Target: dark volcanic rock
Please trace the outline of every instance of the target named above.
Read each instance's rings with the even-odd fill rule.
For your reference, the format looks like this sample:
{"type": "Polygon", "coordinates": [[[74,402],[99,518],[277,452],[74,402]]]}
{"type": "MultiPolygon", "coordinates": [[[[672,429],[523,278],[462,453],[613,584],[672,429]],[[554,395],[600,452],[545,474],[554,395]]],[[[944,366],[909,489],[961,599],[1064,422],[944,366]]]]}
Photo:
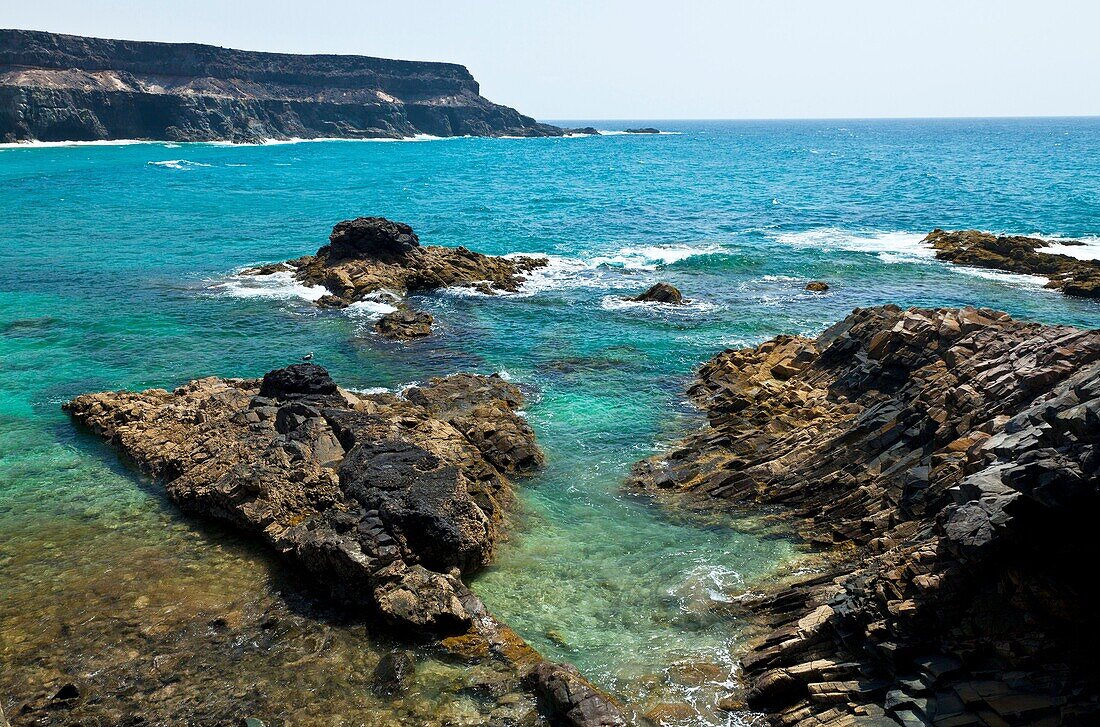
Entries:
{"type": "Polygon", "coordinates": [[[567,134],[582,135],[600,135],[599,130],[594,127],[582,127],[576,128],[563,129],[567,134]]]}
{"type": "Polygon", "coordinates": [[[394,696],[407,692],[415,675],[415,661],[407,651],[386,653],[380,660],[372,675],[371,684],[372,691],[379,696],[394,696]]]}
{"type": "Polygon", "coordinates": [[[685,302],[680,291],[675,287],[667,283],[661,282],[656,284],[641,294],[631,299],[640,302],[656,302],[677,305],[681,304],[685,302]]]}
{"type": "MultiPolygon", "coordinates": [[[[999,236],[975,230],[947,231],[936,229],[923,240],[936,250],[936,258],[957,264],[999,270],[1020,274],[1043,276],[1049,278],[1048,287],[1058,289],[1069,296],[1100,298],[1100,260],[1080,260],[1070,256],[1041,251],[1051,244],[1044,240],[1019,236],[999,236]]],[[[1061,244],[1078,245],[1083,243],[1068,241],[1061,244]]]]}
{"type": "Polygon", "coordinates": [[[805,286],[805,290],[812,292],[824,292],[828,290],[830,286],[823,281],[811,281],[805,286]]]}
{"type": "Polygon", "coordinates": [[[634,128],[624,129],[625,133],[632,134],[659,134],[660,130],[652,127],[642,127],[640,128],[634,128]]]}
{"type": "Polygon", "coordinates": [[[331,234],[327,254],[333,260],[368,256],[381,259],[386,258],[401,258],[414,248],[419,247],[419,239],[410,226],[381,217],[361,217],[340,222],[335,225],[331,234]]]}
{"type": "Polygon", "coordinates": [[[456,64],[404,61],[356,56],[281,54],[243,51],[203,45],[112,40],[21,30],[0,30],[0,141],[42,140],[49,141],[141,138],[180,141],[228,140],[242,142],[295,138],[401,138],[423,133],[439,136],[560,136],[565,132],[485,99],[467,69],[456,64]]]}
{"type": "Polygon", "coordinates": [[[434,317],[429,313],[404,309],[400,309],[385,315],[375,323],[375,330],[385,337],[397,339],[407,339],[427,336],[431,334],[434,317]]]}
{"type": "Polygon", "coordinates": [[[673,450],[637,465],[632,484],[668,502],[709,510],[770,508],[777,527],[790,527],[831,554],[819,571],[771,595],[744,601],[745,613],[767,631],[742,658],[750,707],[770,711],[772,724],[1089,724],[1100,718],[1100,674],[1094,657],[1100,641],[1093,626],[1090,563],[1100,552],[1091,525],[1100,514],[1100,331],[1024,323],[990,310],[903,309],[888,307],[858,310],[814,340],[783,335],[754,349],[725,351],[703,366],[689,394],[708,414],[709,425],[673,450]]]}
{"type": "Polygon", "coordinates": [[[307,363],[300,363],[269,372],[262,379],[259,396],[278,399],[288,399],[298,396],[335,394],[338,388],[326,369],[318,365],[307,363]]]}
{"type": "MultiPolygon", "coordinates": [[[[374,295],[384,294],[393,298],[408,292],[433,290],[451,286],[471,287],[488,292],[517,290],[524,280],[523,274],[548,264],[546,258],[521,256],[499,257],[488,256],[460,247],[420,246],[418,237],[409,226],[380,217],[361,217],[335,224],[328,244],[320,248],[314,256],[307,256],[282,264],[295,270],[295,278],[308,285],[325,287],[331,293],[317,301],[323,307],[340,308],[374,295]]],[[[280,267],[266,265],[242,271],[242,274],[257,275],[281,271],[280,267]]]]}

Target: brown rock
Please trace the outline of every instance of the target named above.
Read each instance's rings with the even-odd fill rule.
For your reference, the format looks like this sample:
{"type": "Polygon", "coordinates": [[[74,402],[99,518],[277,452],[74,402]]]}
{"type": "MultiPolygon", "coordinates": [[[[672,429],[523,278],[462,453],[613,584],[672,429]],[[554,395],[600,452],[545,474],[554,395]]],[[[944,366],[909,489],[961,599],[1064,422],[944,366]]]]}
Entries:
{"type": "Polygon", "coordinates": [[[408,339],[427,336],[431,334],[434,320],[432,314],[406,309],[399,310],[386,314],[375,323],[375,331],[388,338],[399,339],[408,339]]]}
{"type": "Polygon", "coordinates": [[[831,287],[823,281],[811,281],[805,286],[805,290],[813,292],[826,292],[831,287]]]}
{"type": "Polygon", "coordinates": [[[663,282],[659,282],[641,294],[631,300],[642,302],[654,302],[677,305],[682,304],[685,302],[680,291],[672,285],[663,282]]]}

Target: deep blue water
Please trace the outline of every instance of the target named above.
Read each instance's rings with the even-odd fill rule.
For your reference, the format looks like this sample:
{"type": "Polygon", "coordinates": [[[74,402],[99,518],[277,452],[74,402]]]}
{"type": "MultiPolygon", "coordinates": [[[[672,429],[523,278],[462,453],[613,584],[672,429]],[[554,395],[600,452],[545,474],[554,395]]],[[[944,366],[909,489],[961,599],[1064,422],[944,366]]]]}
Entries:
{"type": "MultiPolygon", "coordinates": [[[[694,419],[682,396],[692,368],[727,346],[751,345],[779,333],[815,333],[859,305],[988,305],[1031,320],[1100,327],[1100,301],[1071,300],[1028,278],[954,268],[934,261],[918,241],[935,226],[1085,239],[1100,256],[1100,119],[748,122],[655,122],[670,134],[556,139],[456,139],[410,142],[325,142],[255,146],[151,144],[0,148],[0,578],[22,585],[0,602],[0,630],[10,636],[18,613],[37,606],[36,574],[50,556],[31,553],[47,530],[55,541],[94,531],[97,548],[124,562],[136,541],[165,557],[216,558],[187,537],[168,506],[89,438],[76,434],[58,408],[66,398],[91,390],[174,385],[199,375],[257,375],[309,352],[351,387],[393,387],[455,370],[504,371],[536,392],[527,412],[550,458],[546,471],[521,485],[525,515],[495,567],[474,583],[491,607],[549,655],[574,661],[609,689],[634,698],[705,699],[669,675],[670,664],[703,661],[729,671],[738,625],[721,615],[721,602],[796,560],[790,545],[728,527],[681,523],[617,493],[629,465],[676,437],[694,419]],[[441,323],[439,335],[407,345],[382,341],[370,333],[371,312],[321,312],[289,284],[252,288],[232,275],[243,266],[311,254],[337,220],[370,213],[408,222],[426,244],[461,245],[486,253],[544,253],[554,260],[521,294],[491,298],[444,292],[418,299],[441,323]],[[621,299],[659,280],[675,283],[693,302],[682,309],[625,304],[621,299]],[[824,296],[802,290],[811,278],[833,286],[824,296]]],[[[49,562],[63,587],[79,594],[80,578],[49,562]]]]}

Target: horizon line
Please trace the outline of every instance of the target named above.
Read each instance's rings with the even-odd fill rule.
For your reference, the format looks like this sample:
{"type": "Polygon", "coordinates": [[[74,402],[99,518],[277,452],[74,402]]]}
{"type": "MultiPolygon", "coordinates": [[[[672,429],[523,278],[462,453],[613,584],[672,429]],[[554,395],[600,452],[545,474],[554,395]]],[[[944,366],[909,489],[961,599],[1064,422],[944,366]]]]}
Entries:
{"type": "Polygon", "coordinates": [[[907,121],[956,120],[1025,120],[1048,119],[1100,119],[1100,113],[1094,114],[1046,114],[1024,115],[987,115],[929,116],[862,116],[778,117],[670,117],[666,118],[650,117],[606,117],[602,118],[590,117],[543,117],[536,119],[541,122],[555,124],[566,122],[709,122],[723,121],[727,122],[754,121],[885,121],[890,120],[907,121]]]}

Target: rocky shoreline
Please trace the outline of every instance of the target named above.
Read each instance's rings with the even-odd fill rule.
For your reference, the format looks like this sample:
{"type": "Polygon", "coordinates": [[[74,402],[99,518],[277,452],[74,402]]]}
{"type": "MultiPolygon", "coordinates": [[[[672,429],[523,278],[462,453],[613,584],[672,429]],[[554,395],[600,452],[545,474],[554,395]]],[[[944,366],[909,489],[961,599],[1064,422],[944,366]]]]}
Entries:
{"type": "Polygon", "coordinates": [[[322,287],[329,291],[316,304],[326,308],[345,308],[357,302],[371,299],[398,305],[398,314],[387,316],[375,329],[390,338],[404,339],[429,335],[433,321],[431,315],[406,309],[402,298],[409,293],[427,292],[449,287],[468,287],[486,295],[517,291],[525,280],[524,275],[548,264],[547,258],[527,256],[494,257],[471,251],[464,247],[421,246],[417,235],[408,225],[379,217],[361,217],[336,223],[327,243],[315,255],[243,270],[241,275],[262,276],[291,271],[295,279],[306,285],[322,287]]]}
{"type": "Polygon", "coordinates": [[[666,453],[637,464],[629,486],[673,507],[767,513],[775,529],[795,532],[823,555],[819,570],[739,605],[763,631],[742,656],[749,706],[769,713],[772,725],[929,724],[939,725],[1092,724],[1100,715],[1100,684],[1087,571],[1080,567],[1098,550],[1089,527],[1100,506],[1100,332],[1020,322],[988,309],[910,309],[889,306],[858,310],[814,339],[781,336],[752,349],[724,351],[702,367],[689,395],[707,414],[708,424],[666,453]]]}
{"type": "MultiPolygon", "coordinates": [[[[1042,251],[1053,243],[1045,240],[1021,236],[999,236],[976,230],[946,231],[937,228],[922,240],[936,251],[936,258],[956,264],[998,270],[1018,274],[1041,276],[1049,278],[1046,287],[1056,289],[1070,296],[1093,298],[1100,297],[1100,260],[1082,260],[1066,255],[1042,251]]],[[[1063,245],[1078,246],[1083,243],[1075,241],[1062,241],[1063,245]]]]}
{"type": "MultiPolygon", "coordinates": [[[[530,428],[516,412],[524,401],[520,390],[497,377],[459,374],[437,379],[402,394],[355,395],[338,387],[321,366],[300,364],[267,373],[262,380],[209,378],[193,381],[173,391],[113,392],[80,396],[64,406],[73,418],[104,438],[165,486],[168,497],[186,512],[220,521],[268,545],[279,557],[303,571],[325,591],[372,622],[385,623],[397,638],[430,644],[457,659],[494,664],[508,676],[494,688],[503,724],[549,722],[579,726],[628,724],[618,705],[568,666],[549,663],[506,626],[495,619],[461,579],[490,563],[495,544],[504,530],[512,496],[511,477],[533,471],[543,459],[530,428]],[[539,711],[513,714],[524,703],[505,698],[518,690],[538,699],[539,711]]],[[[400,671],[400,664],[387,664],[383,671],[400,671]]]]}
{"type": "Polygon", "coordinates": [[[435,136],[562,136],[568,132],[482,98],[478,83],[465,67],[456,64],[393,60],[360,56],[306,55],[244,51],[197,44],[113,40],[33,31],[0,29],[0,141],[80,141],[134,139],[263,143],[268,140],[330,138],[403,138],[423,134],[435,136]]]}

